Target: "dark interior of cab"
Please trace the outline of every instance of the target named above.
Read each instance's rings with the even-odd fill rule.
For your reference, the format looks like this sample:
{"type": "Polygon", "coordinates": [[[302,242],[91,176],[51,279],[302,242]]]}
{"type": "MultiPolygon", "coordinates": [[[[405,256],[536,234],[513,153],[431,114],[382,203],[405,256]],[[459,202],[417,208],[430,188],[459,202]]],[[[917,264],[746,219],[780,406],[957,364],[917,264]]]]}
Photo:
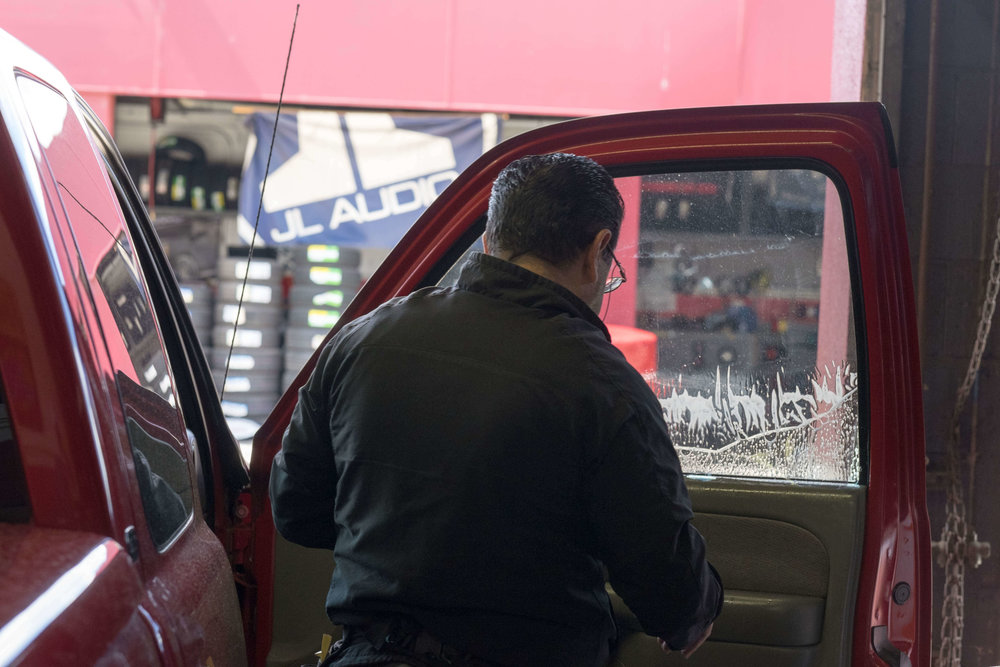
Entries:
{"type": "Polygon", "coordinates": [[[2,382],[0,382],[0,523],[24,523],[29,521],[31,516],[31,507],[20,452],[15,437],[2,382]]]}

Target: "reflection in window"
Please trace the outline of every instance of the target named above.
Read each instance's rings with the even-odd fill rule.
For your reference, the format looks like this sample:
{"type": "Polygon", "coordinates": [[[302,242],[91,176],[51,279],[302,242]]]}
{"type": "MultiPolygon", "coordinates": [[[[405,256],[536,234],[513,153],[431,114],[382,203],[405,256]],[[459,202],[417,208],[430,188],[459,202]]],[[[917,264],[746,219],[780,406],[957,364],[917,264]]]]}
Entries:
{"type": "Polygon", "coordinates": [[[122,233],[112,248],[102,258],[98,265],[96,277],[109,306],[139,384],[155,392],[170,402],[174,401],[171,383],[152,313],[131,260],[132,256],[127,237],[122,233]]]}
{"type": "Polygon", "coordinates": [[[151,309],[134,266],[134,259],[126,236],[122,234],[98,263],[96,278],[113,319],[113,324],[119,335],[117,343],[109,342],[109,348],[118,360],[117,384],[126,414],[126,425],[143,508],[153,542],[159,548],[166,546],[192,513],[193,497],[190,473],[183,451],[183,442],[174,430],[179,425],[172,385],[151,309]]]}
{"type": "MultiPolygon", "coordinates": [[[[192,512],[193,497],[187,464],[174,447],[150,433],[155,427],[143,427],[135,417],[126,417],[127,432],[132,448],[133,461],[143,507],[150,533],[154,543],[159,549],[165,546],[182,527],[192,512]]],[[[131,384],[129,378],[120,376],[119,381],[123,387],[131,384]]]]}

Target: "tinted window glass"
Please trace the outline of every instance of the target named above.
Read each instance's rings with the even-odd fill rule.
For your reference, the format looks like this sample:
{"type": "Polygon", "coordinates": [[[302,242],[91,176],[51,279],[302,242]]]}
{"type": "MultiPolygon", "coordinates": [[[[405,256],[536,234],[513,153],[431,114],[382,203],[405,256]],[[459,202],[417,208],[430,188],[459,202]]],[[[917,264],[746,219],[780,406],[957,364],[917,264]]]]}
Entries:
{"type": "Polygon", "coordinates": [[[57,189],[51,196],[63,205],[80,259],[79,276],[82,283],[88,286],[94,309],[102,328],[109,356],[116,369],[116,376],[143,507],[156,546],[163,547],[181,530],[193,508],[190,466],[186,455],[184,427],[177,409],[171,378],[145,286],[140,275],[127,231],[123,227],[121,210],[87,134],[61,94],[32,79],[21,77],[18,82],[37,137],[57,189]]]}

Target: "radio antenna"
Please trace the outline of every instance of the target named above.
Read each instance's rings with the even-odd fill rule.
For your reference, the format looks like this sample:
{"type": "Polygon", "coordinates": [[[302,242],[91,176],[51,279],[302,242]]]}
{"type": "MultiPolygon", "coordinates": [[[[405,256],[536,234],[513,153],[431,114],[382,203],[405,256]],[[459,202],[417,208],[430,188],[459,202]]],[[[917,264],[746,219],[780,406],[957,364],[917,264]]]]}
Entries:
{"type": "Polygon", "coordinates": [[[247,281],[250,273],[249,267],[253,257],[263,200],[276,134],[278,123],[280,116],[295,32],[300,5],[297,3],[280,92],[275,117],[265,170],[251,241],[248,254],[247,263],[240,292],[237,310],[229,346],[220,396],[220,401],[224,398],[232,354],[240,321],[247,281]]]}

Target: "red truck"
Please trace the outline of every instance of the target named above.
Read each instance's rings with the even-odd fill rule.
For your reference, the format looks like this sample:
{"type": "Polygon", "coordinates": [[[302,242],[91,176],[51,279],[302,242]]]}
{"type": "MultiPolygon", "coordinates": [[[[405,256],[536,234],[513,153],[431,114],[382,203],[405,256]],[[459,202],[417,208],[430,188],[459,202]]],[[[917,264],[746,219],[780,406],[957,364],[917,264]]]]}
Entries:
{"type": "MultiPolygon", "coordinates": [[[[930,665],[930,548],[925,496],[921,393],[910,270],[894,148],[882,107],[857,103],[650,112],[576,120],[516,137],[487,153],[436,200],[347,308],[337,327],[394,296],[453,279],[452,268],[479,242],[492,178],[519,155],[558,151],[589,155],[617,178],[628,212],[619,250],[629,281],[606,316],[623,331],[642,329],[660,347],[643,369],[658,395],[686,470],[698,526],[727,587],[724,609],[710,641],[690,661],[702,665],[930,665]],[[675,314],[695,312],[691,299],[724,311],[687,322],[675,314]],[[677,351],[690,343],[698,353],[679,362],[677,351]]],[[[333,564],[328,553],[294,547],[275,535],[266,495],[270,466],[311,360],[256,435],[247,466],[222,414],[209,368],[144,207],[106,130],[51,64],[0,32],[0,297],[0,650],[0,664],[298,665],[309,661],[330,628],[322,606],[333,564]]],[[[622,632],[616,659],[628,665],[673,664],[610,591],[622,632]]]]}

